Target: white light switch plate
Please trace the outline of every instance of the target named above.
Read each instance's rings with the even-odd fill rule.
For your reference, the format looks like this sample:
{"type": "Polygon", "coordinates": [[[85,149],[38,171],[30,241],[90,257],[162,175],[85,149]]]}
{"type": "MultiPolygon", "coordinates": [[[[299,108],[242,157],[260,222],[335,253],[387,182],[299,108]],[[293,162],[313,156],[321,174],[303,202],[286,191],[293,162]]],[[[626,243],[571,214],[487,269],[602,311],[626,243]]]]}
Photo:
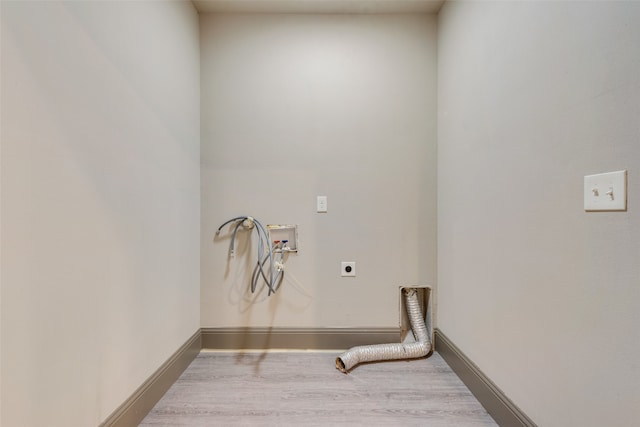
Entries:
{"type": "Polygon", "coordinates": [[[326,213],[327,211],[327,196],[317,196],[317,212],[320,213],[326,213]]]}
{"type": "Polygon", "coordinates": [[[584,176],[584,211],[627,211],[627,170],[591,175],[584,176]]]}

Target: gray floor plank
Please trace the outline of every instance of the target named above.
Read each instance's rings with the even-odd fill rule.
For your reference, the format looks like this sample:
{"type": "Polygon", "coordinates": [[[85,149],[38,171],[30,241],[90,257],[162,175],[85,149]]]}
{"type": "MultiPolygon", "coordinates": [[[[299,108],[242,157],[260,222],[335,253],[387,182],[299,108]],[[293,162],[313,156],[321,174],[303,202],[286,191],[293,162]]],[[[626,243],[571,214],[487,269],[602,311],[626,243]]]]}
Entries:
{"type": "Polygon", "coordinates": [[[359,365],[348,376],[335,369],[335,358],[339,352],[287,352],[241,353],[203,351],[193,362],[143,421],[140,426],[308,426],[425,426],[440,427],[493,426],[497,425],[454,373],[437,353],[426,359],[374,363],[359,365]]]}

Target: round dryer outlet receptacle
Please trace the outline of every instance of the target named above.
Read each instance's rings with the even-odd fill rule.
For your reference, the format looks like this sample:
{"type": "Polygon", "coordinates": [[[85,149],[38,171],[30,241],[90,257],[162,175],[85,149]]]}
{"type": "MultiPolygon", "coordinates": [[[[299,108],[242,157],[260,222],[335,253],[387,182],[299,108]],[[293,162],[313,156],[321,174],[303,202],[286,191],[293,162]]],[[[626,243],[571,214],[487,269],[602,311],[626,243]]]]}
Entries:
{"type": "Polygon", "coordinates": [[[356,275],[356,267],[355,262],[341,262],[341,276],[344,277],[355,277],[356,275]]]}

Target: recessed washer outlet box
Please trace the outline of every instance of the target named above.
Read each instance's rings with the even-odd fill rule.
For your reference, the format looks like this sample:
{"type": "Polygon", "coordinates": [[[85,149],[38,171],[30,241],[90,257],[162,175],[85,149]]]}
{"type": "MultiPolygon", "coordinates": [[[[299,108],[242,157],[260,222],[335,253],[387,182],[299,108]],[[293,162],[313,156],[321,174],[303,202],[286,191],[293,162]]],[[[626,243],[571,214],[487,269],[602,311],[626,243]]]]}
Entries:
{"type": "Polygon", "coordinates": [[[297,225],[267,225],[267,231],[269,235],[269,244],[273,245],[275,241],[283,242],[281,241],[287,240],[286,244],[289,252],[298,252],[299,247],[298,236],[298,230],[297,225]]]}

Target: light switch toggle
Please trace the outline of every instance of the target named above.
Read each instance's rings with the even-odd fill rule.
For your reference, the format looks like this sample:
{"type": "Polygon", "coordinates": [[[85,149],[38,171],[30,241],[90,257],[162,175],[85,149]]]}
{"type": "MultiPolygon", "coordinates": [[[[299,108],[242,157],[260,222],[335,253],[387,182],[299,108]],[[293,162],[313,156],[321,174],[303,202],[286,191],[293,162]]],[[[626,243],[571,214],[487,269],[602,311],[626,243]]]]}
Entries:
{"type": "Polygon", "coordinates": [[[614,197],[613,188],[610,188],[605,194],[609,196],[610,198],[610,200],[614,200],[614,197]]]}
{"type": "Polygon", "coordinates": [[[598,195],[599,197],[599,192],[597,188],[592,188],[592,191],[593,195],[597,197],[598,195]]]}

